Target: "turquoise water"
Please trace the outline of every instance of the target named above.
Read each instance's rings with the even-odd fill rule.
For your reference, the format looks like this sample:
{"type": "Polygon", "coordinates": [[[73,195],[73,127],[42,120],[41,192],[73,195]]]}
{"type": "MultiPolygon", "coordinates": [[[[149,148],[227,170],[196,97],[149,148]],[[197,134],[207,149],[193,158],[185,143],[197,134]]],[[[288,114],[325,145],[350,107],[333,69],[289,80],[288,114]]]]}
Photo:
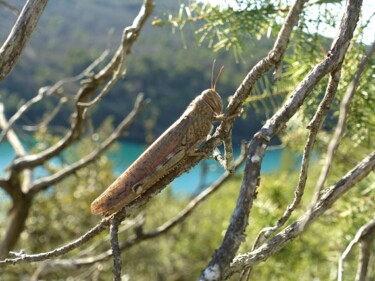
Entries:
{"type": "MultiPolygon", "coordinates": [[[[204,160],[188,172],[175,179],[172,184],[174,192],[191,194],[207,186],[212,183],[220,177],[224,170],[216,161],[212,159],[204,160]],[[205,177],[202,176],[202,170],[206,170],[205,177]]],[[[119,148],[116,152],[108,154],[113,162],[114,172],[116,175],[120,175],[144,150],[146,146],[131,142],[120,142],[119,148]]],[[[270,151],[267,151],[262,164],[262,173],[268,173],[277,170],[281,164],[282,150],[274,150],[270,151]]],[[[8,142],[4,142],[0,144],[0,175],[4,175],[4,170],[11,162],[14,156],[14,152],[8,142]]],[[[235,155],[238,155],[239,147],[234,147],[235,155]]]]}

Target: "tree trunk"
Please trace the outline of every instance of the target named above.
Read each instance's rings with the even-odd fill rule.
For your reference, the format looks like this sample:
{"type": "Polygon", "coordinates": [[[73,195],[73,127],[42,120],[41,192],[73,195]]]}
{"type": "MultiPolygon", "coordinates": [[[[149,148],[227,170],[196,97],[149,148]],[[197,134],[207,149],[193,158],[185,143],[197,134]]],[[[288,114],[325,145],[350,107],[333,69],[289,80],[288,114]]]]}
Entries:
{"type": "Polygon", "coordinates": [[[31,205],[32,199],[31,195],[23,195],[17,200],[13,200],[13,205],[9,213],[8,218],[8,223],[6,227],[5,232],[0,245],[0,259],[6,258],[9,252],[16,244],[21,234],[24,229],[26,220],[28,216],[31,205]]]}

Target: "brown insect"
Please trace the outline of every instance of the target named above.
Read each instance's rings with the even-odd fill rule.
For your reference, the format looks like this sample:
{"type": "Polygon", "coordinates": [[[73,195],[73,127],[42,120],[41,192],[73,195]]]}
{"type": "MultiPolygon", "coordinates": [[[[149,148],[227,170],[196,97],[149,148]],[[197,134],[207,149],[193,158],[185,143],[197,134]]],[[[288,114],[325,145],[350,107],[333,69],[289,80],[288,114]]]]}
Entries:
{"type": "MultiPolygon", "coordinates": [[[[221,113],[223,106],[221,98],[215,88],[223,68],[222,66],[214,84],[211,79],[211,88],[204,91],[192,101],[180,118],[173,124],[156,140],[150,146],[130,167],[126,170],[96,199],[91,203],[91,210],[92,214],[108,215],[112,214],[122,209],[134,200],[177,167],[186,156],[193,156],[197,148],[207,137],[212,129],[212,122],[216,121],[220,121],[224,119],[221,113]]],[[[212,74],[214,69],[213,65],[212,74]]]]}

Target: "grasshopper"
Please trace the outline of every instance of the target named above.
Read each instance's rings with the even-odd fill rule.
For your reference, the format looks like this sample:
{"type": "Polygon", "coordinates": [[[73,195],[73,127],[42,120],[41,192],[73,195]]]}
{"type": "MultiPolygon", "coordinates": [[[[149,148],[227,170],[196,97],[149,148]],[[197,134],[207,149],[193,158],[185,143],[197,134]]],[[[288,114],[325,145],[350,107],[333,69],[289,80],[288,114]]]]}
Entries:
{"type": "Polygon", "coordinates": [[[213,127],[212,122],[225,120],[221,113],[223,108],[222,100],[215,88],[223,68],[222,66],[214,84],[211,79],[211,88],[204,91],[192,101],[180,118],[165,131],[159,138],[155,140],[143,154],[126,170],[96,199],[91,204],[91,213],[107,216],[119,211],[140,196],[147,190],[181,164],[185,157],[196,155],[196,150],[202,142],[204,142],[211,131],[213,127]]]}

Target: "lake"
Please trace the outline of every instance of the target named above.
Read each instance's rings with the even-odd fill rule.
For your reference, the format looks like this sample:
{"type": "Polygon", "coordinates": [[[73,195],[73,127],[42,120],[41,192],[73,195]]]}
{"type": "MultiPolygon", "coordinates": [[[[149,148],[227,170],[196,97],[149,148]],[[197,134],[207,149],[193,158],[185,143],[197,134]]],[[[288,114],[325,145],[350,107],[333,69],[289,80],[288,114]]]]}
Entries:
{"type": "MultiPolygon", "coordinates": [[[[220,177],[224,170],[214,159],[208,159],[202,161],[195,167],[172,182],[174,192],[192,194],[200,188],[205,187],[212,183],[220,177]],[[202,178],[202,170],[206,170],[205,176],[202,178]]],[[[109,157],[113,161],[114,171],[115,175],[120,175],[144,150],[146,146],[133,142],[125,142],[123,141],[119,143],[119,149],[113,153],[109,153],[109,157]]],[[[270,150],[272,151],[267,151],[262,164],[262,173],[269,173],[276,170],[280,167],[283,150],[270,150]]],[[[14,156],[14,152],[8,142],[4,142],[0,144],[0,175],[4,175],[4,169],[11,161],[14,156]]],[[[239,154],[240,146],[234,147],[234,152],[235,156],[239,154]]]]}

